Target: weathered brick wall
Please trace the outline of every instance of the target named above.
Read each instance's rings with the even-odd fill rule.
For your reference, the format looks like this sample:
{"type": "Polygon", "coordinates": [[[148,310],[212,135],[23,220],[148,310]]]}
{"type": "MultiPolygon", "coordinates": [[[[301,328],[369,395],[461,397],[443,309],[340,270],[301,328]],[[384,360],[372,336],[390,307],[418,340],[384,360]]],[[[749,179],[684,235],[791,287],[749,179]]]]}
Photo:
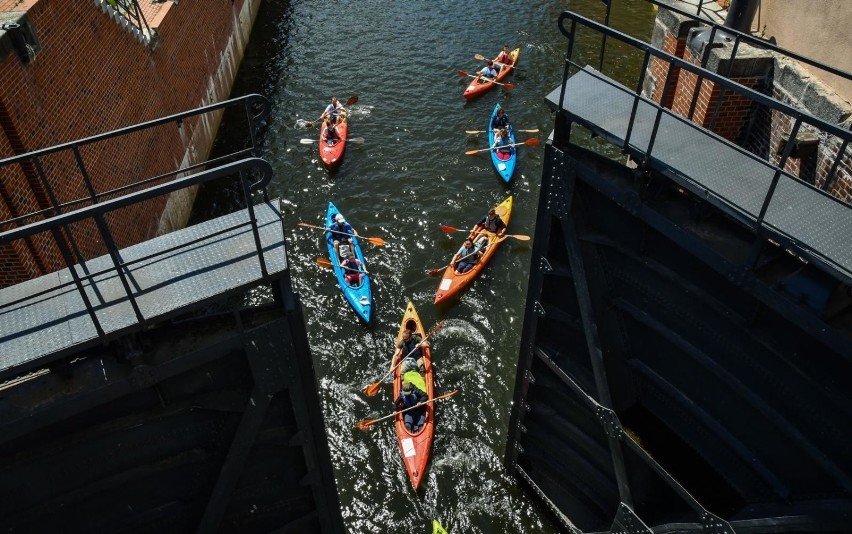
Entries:
{"type": "MultiPolygon", "coordinates": [[[[654,57],[651,61],[650,75],[654,81],[654,91],[652,95],[653,100],[661,104],[667,108],[671,108],[674,97],[674,89],[677,85],[681,73],[681,69],[677,67],[671,67],[671,64],[667,61],[654,57]],[[669,91],[665,92],[665,88],[668,84],[669,91]],[[663,101],[664,92],[667,98],[663,101]],[[668,78],[668,83],[665,83],[668,78]]],[[[678,57],[683,57],[687,40],[683,38],[679,39],[670,32],[666,32],[663,38],[662,49],[665,52],[678,57]]]]}
{"type": "MultiPolygon", "coordinates": [[[[733,142],[738,142],[749,115],[753,107],[752,101],[746,97],[730,90],[721,91],[722,86],[706,79],[702,79],[692,116],[693,121],[708,129],[713,122],[713,132],[733,142]]],[[[683,71],[680,75],[671,109],[683,117],[689,116],[699,76],[689,71],[683,71]]],[[[746,78],[731,78],[731,80],[751,89],[758,89],[764,78],[750,77],[746,78]]],[[[688,48],[684,53],[684,60],[696,65],[700,65],[700,58],[695,57],[688,48]]]]}
{"type": "MultiPolygon", "coordinates": [[[[157,47],[149,49],[92,3],[73,0],[31,0],[28,15],[43,48],[33,62],[25,66],[14,53],[0,63],[0,124],[2,128],[0,154],[4,157],[51,146],[187,110],[227,98],[242,53],[245,11],[256,13],[257,0],[209,0],[165,5],[155,27],[159,37],[157,47]]],[[[219,116],[184,121],[181,127],[172,124],[103,143],[81,147],[80,151],[95,192],[104,192],[177,169],[183,163],[206,160],[218,123],[219,116]]],[[[2,219],[51,206],[47,188],[40,184],[39,175],[20,168],[0,167],[4,187],[14,203],[0,212],[2,219]]],[[[167,198],[126,209],[107,219],[119,247],[155,236],[167,198]]],[[[50,191],[61,204],[90,196],[71,153],[47,156],[42,161],[50,191]]],[[[93,257],[106,251],[92,224],[74,228],[72,234],[84,257],[93,257]]],[[[48,272],[59,267],[57,253],[42,251],[48,272]]],[[[5,285],[18,279],[0,273],[0,284],[5,285]]]]}

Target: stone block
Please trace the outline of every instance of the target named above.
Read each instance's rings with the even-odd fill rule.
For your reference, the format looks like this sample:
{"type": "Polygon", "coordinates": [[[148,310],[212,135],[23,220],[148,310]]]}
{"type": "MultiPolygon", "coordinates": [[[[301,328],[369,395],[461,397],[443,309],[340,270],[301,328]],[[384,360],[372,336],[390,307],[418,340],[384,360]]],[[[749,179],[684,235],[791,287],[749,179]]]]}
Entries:
{"type": "MultiPolygon", "coordinates": [[[[690,30],[699,25],[699,22],[688,17],[677,14],[661,6],[656,17],[656,23],[661,25],[670,33],[674,35],[679,39],[686,38],[690,30]]],[[[670,0],[663,0],[659,3],[669,5],[673,7],[682,8],[683,6],[681,2],[677,2],[670,0]]]]}
{"type": "MultiPolygon", "coordinates": [[[[711,50],[706,69],[731,78],[766,78],[774,65],[774,57],[771,52],[756,48],[740,42],[735,58],[730,58],[733,47],[733,42],[726,42],[720,46],[716,46],[711,50]]],[[[703,51],[697,57],[702,57],[703,51]]]]}

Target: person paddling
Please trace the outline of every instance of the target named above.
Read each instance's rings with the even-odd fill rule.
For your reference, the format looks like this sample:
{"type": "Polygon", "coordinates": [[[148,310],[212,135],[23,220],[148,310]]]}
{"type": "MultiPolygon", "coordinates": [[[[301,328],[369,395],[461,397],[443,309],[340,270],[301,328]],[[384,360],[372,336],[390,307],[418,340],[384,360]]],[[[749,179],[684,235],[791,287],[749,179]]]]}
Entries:
{"type": "Polygon", "coordinates": [[[504,44],[503,49],[494,61],[498,66],[501,71],[505,67],[509,67],[513,65],[513,61],[511,55],[508,44],[504,44]]]}
{"type": "Polygon", "coordinates": [[[488,60],[487,65],[484,67],[477,73],[479,76],[477,80],[480,83],[484,83],[488,81],[494,81],[498,74],[494,67],[494,63],[492,60],[488,60]]]}
{"type": "Polygon", "coordinates": [[[395,410],[398,411],[417,406],[417,407],[402,414],[404,424],[407,430],[412,433],[418,432],[424,425],[426,421],[426,406],[424,403],[429,399],[428,395],[425,391],[426,387],[422,376],[416,371],[410,371],[403,376],[402,388],[399,395],[394,403],[395,410]],[[420,382],[417,386],[412,382],[420,382]]]}
{"type": "Polygon", "coordinates": [[[342,214],[338,213],[334,216],[334,221],[329,228],[333,240],[333,244],[337,258],[341,257],[340,250],[340,244],[344,241],[348,242],[350,251],[352,249],[353,241],[351,235],[357,235],[352,226],[348,224],[342,214]]]}

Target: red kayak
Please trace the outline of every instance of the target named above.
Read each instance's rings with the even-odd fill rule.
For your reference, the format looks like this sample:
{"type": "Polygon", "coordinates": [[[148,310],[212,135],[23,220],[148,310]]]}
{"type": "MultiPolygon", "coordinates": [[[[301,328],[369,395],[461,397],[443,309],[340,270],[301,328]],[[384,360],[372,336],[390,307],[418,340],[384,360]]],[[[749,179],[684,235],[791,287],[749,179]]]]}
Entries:
{"type": "MultiPolygon", "coordinates": [[[[488,90],[496,84],[491,81],[482,77],[477,77],[468,85],[463,94],[464,98],[469,99],[479,95],[488,90]]],[[[496,79],[493,81],[502,82],[514,68],[517,63],[520,51],[520,48],[517,48],[512,51],[510,55],[512,59],[512,66],[503,66],[498,73],[496,79]]]]}
{"type": "Polygon", "coordinates": [[[320,152],[320,156],[326,167],[330,169],[339,164],[345,150],[348,133],[348,125],[347,114],[345,110],[341,110],[340,115],[340,119],[337,125],[337,131],[340,138],[329,141],[325,135],[325,128],[322,128],[319,140],[320,152]]]}
{"type": "MultiPolygon", "coordinates": [[[[395,428],[400,449],[405,466],[415,491],[418,489],[430,457],[430,451],[434,433],[434,418],[435,402],[426,404],[426,418],[425,423],[417,433],[410,433],[405,427],[402,414],[395,415],[395,428]]],[[[410,329],[423,340],[427,337],[413,303],[409,302],[402,320],[397,338],[397,344],[401,340],[405,329],[410,329]]],[[[427,346],[420,346],[425,370],[422,376],[426,386],[429,399],[434,399],[433,382],[433,376],[431,362],[431,349],[427,346]]],[[[401,390],[402,382],[401,364],[394,370],[394,399],[398,398],[401,390]]],[[[395,365],[399,362],[395,361],[391,365],[395,365]]]]}

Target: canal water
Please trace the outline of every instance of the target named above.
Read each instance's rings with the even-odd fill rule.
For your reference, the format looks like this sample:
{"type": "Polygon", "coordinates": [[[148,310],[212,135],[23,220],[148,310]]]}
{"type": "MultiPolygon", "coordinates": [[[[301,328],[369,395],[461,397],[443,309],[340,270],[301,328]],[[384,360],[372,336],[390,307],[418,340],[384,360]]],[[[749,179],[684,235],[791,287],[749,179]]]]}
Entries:
{"type": "MultiPolygon", "coordinates": [[[[531,258],[531,243],[508,239],[482,274],[459,300],[441,308],[432,305],[439,279],[424,272],[446,264],[463,239],[463,233],[442,234],[440,224],[466,228],[509,195],[515,196],[509,233],[533,235],[545,142],[554,122],[543,97],[560,83],[567,41],[556,28],[559,14],[568,7],[602,22],[605,8],[601,0],[470,2],[411,2],[368,0],[347,2],[305,1],[264,1],[232,97],[257,92],[270,99],[274,111],[262,137],[264,156],[276,169],[270,197],[282,197],[293,283],[306,309],[307,326],[345,526],[349,532],[430,532],[433,517],[451,532],[556,532],[549,517],[502,468],[531,258]],[[379,423],[369,432],[354,430],[356,421],[385,415],[393,408],[390,384],[378,396],[367,398],[360,391],[387,371],[399,322],[409,299],[415,304],[427,330],[441,320],[447,321],[432,341],[436,395],[457,388],[460,394],[437,405],[435,438],[427,478],[417,494],[410,487],[390,421],[379,423]],[[362,236],[382,237],[385,247],[362,244],[374,282],[375,311],[371,325],[360,324],[342,296],[332,273],[315,262],[326,253],[321,233],[296,226],[301,221],[322,226],[327,202],[333,201],[362,236]],[[466,156],[464,151],[488,146],[486,134],[466,135],[465,130],[486,128],[491,110],[500,101],[516,129],[539,129],[538,133],[518,134],[518,141],[537,136],[542,146],[521,146],[513,183],[505,185],[491,165],[488,155],[466,156]],[[317,129],[304,126],[318,117],[333,94],[343,101],[356,94],[359,102],[350,109],[350,136],[365,138],[363,144],[349,144],[339,170],[329,174],[319,161],[316,144],[299,143],[317,137],[317,129]],[[506,80],[515,90],[494,89],[471,102],[461,96],[469,80],[456,71],[473,72],[483,66],[473,55],[494,56],[504,43],[521,48],[519,69],[506,80]]],[[[612,25],[635,35],[650,37],[654,13],[646,2],[620,0],[612,25]]],[[[196,211],[212,216],[231,208],[227,189],[201,193],[196,211]]],[[[636,72],[642,58],[617,57],[615,64],[636,72]]],[[[218,143],[243,143],[229,138],[226,118],[218,143]]],[[[597,46],[588,46],[588,62],[597,64],[597,46]]]]}

